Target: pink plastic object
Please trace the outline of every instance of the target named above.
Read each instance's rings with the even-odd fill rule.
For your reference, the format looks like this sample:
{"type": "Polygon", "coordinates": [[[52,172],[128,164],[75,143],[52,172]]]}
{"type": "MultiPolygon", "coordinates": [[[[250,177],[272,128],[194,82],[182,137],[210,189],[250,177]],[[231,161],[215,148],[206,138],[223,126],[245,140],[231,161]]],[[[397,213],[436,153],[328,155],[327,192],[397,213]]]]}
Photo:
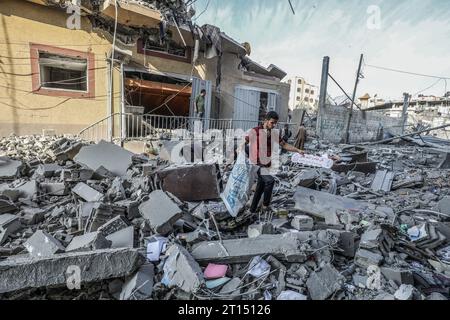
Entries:
{"type": "Polygon", "coordinates": [[[212,264],[208,264],[207,268],[205,269],[204,274],[205,279],[216,279],[221,278],[225,276],[228,269],[228,266],[226,265],[220,265],[212,264]]]}

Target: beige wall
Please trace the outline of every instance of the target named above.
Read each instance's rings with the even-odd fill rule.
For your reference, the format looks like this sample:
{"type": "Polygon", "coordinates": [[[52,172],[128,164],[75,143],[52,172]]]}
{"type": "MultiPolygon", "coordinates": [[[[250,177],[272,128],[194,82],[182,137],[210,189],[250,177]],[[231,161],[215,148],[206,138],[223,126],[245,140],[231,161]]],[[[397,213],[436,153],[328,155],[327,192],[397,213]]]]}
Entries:
{"type": "Polygon", "coordinates": [[[264,89],[277,91],[281,96],[281,104],[280,121],[287,121],[290,87],[288,84],[273,80],[252,76],[244,75],[244,73],[238,69],[241,60],[235,54],[224,53],[223,60],[221,90],[222,91],[221,98],[221,108],[220,112],[221,118],[229,119],[233,119],[234,105],[234,97],[235,87],[238,85],[250,86],[264,90],[264,89]]]}
{"type": "MultiPolygon", "coordinates": [[[[109,41],[92,32],[90,23],[86,18],[82,18],[82,30],[71,30],[66,28],[66,20],[70,16],[63,11],[23,1],[11,0],[3,0],[0,9],[0,72],[0,106],[2,111],[0,117],[0,137],[12,133],[21,134],[41,134],[43,129],[55,129],[58,134],[70,133],[75,134],[85,127],[107,116],[107,65],[105,58],[111,47],[109,41]],[[30,53],[30,43],[42,44],[85,52],[92,52],[95,56],[95,99],[82,99],[41,95],[32,92],[30,53]]],[[[117,70],[114,79],[115,111],[120,109],[120,86],[117,70]]]]}

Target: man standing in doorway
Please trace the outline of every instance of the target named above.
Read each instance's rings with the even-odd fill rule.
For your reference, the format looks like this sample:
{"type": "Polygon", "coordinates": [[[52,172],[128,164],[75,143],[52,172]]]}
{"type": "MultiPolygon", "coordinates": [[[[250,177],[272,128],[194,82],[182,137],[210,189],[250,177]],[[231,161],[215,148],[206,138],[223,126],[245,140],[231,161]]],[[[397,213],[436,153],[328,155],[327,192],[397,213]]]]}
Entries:
{"type": "Polygon", "coordinates": [[[203,89],[200,94],[196,99],[195,102],[196,112],[197,116],[199,119],[203,119],[204,118],[205,108],[205,103],[206,91],[207,90],[203,89]]]}
{"type": "Polygon", "coordinates": [[[250,159],[251,163],[259,167],[258,174],[258,180],[256,190],[250,210],[251,213],[256,213],[262,196],[264,195],[263,204],[263,211],[265,212],[270,211],[270,206],[272,199],[272,194],[275,183],[275,179],[269,172],[272,165],[271,161],[274,144],[277,143],[286,151],[304,154],[302,150],[298,149],[284,141],[280,134],[279,130],[274,130],[279,120],[279,115],[275,112],[271,111],[266,116],[263,125],[252,129],[245,138],[246,146],[246,152],[250,159]]]}

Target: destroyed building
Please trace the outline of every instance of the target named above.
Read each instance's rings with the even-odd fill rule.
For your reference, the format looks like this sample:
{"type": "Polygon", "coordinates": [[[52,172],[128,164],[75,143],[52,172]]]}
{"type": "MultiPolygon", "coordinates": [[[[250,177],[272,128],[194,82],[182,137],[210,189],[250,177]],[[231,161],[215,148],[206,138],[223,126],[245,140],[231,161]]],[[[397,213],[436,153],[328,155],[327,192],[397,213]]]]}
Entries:
{"type": "Polygon", "coordinates": [[[281,156],[282,165],[277,175],[272,213],[258,216],[244,211],[233,217],[220,197],[225,183],[231,178],[231,167],[214,163],[175,165],[159,157],[135,154],[109,142],[91,143],[63,138],[35,136],[11,137],[0,139],[0,297],[4,299],[108,299],[127,300],[169,299],[230,300],[444,300],[450,297],[450,251],[449,172],[441,167],[449,160],[438,155],[434,149],[411,141],[399,140],[359,147],[338,146],[312,137],[306,145],[307,152],[318,155],[332,149],[341,159],[329,169],[316,167],[323,158],[317,157],[309,162],[287,154],[281,156]]]}
{"type": "Polygon", "coordinates": [[[283,121],[287,119],[289,86],[280,82],[287,74],[275,66],[263,67],[250,59],[251,48],[248,43],[242,44],[231,38],[215,26],[207,25],[201,27],[192,23],[191,19],[195,12],[182,1],[126,1],[122,0],[82,1],[80,7],[72,5],[72,1],[8,0],[2,2],[0,9],[1,64],[0,93],[5,114],[1,118],[0,135],[17,134],[79,134],[90,140],[118,138],[122,140],[148,137],[160,130],[189,129],[190,118],[194,117],[194,101],[203,88],[207,91],[205,111],[205,127],[216,129],[253,127],[267,111],[278,110],[283,121]],[[22,30],[34,30],[31,34],[22,30]]]}
{"type": "MultiPolygon", "coordinates": [[[[244,201],[242,210],[232,215],[225,192],[235,177],[232,171],[241,169],[233,157],[230,164],[212,159],[188,159],[185,141],[167,141],[158,135],[158,129],[184,129],[192,123],[193,97],[205,87],[209,94],[207,127],[245,129],[255,125],[266,111],[276,110],[285,121],[289,86],[280,83],[287,74],[274,65],[265,68],[250,59],[251,45],[238,43],[213,25],[193,26],[190,19],[194,13],[180,1],[116,1],[81,1],[81,30],[67,28],[68,4],[64,1],[4,1],[0,9],[6,56],[1,58],[7,82],[0,86],[8,99],[0,101],[14,107],[2,127],[9,136],[0,139],[0,299],[156,300],[448,300],[450,296],[450,159],[447,140],[426,141],[418,132],[382,140],[378,125],[386,120],[378,115],[354,114],[351,136],[360,145],[339,145],[347,111],[322,104],[305,146],[306,156],[282,154],[275,181],[272,210],[252,215],[248,209],[255,186],[248,178],[249,195],[238,194],[244,201]],[[132,152],[109,140],[114,137],[156,140],[152,152],[132,152]],[[12,135],[8,133],[39,133],[36,128],[54,129],[53,133],[82,133],[73,138],[56,135],[12,135]],[[175,163],[169,154],[171,148],[183,150],[184,163],[175,163]],[[32,40],[20,30],[35,28],[32,40]],[[85,79],[68,83],[64,77],[85,79]]],[[[208,148],[211,141],[202,141],[201,150],[208,148]]]]}

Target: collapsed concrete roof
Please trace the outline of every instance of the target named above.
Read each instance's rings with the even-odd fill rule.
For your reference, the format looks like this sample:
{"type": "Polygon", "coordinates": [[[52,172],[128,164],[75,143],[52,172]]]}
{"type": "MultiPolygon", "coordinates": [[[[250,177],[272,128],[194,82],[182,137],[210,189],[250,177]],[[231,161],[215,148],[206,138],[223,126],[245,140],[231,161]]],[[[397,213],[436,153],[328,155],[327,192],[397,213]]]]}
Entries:
{"type": "Polygon", "coordinates": [[[248,57],[243,57],[243,61],[246,65],[247,70],[251,72],[254,72],[260,74],[277,78],[281,80],[285,77],[286,77],[287,73],[275,65],[274,64],[270,64],[267,68],[259,64],[248,57]]]}

